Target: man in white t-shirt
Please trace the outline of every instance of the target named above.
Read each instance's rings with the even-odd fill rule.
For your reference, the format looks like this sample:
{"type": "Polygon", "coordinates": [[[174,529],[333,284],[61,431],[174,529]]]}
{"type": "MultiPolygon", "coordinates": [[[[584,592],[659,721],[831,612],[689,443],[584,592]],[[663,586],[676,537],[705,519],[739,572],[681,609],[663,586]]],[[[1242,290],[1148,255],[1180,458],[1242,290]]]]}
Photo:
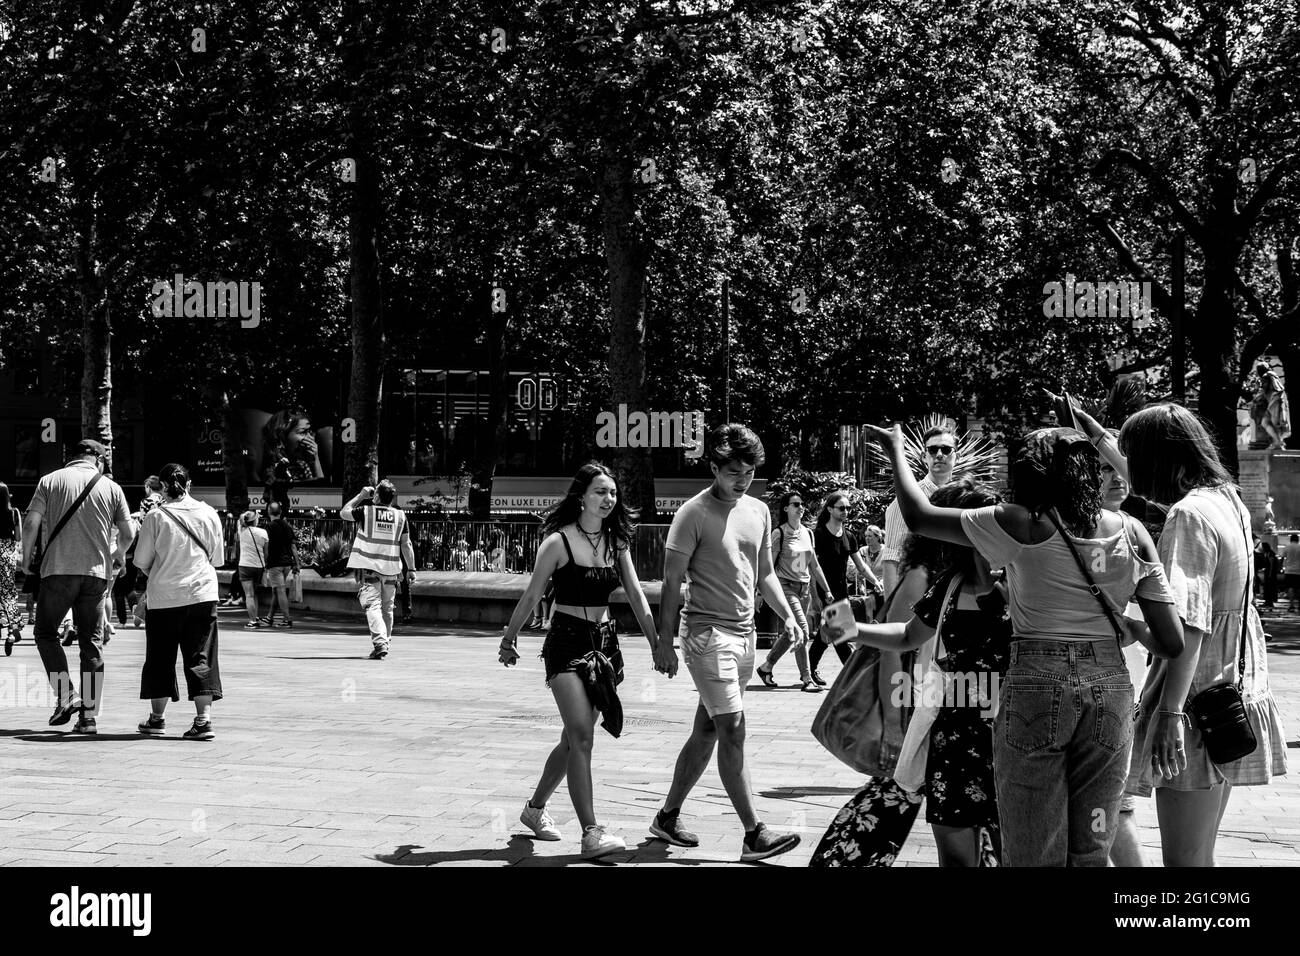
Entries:
{"type": "MultiPolygon", "coordinates": [[[[924,436],[924,456],[928,468],[927,475],[919,481],[920,488],[927,496],[951,480],[956,462],[956,436],[947,427],[935,426],[927,430],[924,436]]],[[[881,558],[883,569],[885,596],[891,594],[899,579],[899,564],[901,560],[903,544],[909,532],[896,499],[888,507],[885,514],[885,536],[881,558]]]]}

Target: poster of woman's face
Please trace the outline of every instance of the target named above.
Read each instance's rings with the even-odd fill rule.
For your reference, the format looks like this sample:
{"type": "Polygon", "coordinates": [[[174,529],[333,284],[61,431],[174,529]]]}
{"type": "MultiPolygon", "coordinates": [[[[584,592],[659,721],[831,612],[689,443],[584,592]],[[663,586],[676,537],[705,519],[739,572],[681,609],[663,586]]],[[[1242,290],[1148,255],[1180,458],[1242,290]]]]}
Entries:
{"type": "Polygon", "coordinates": [[[325,480],[332,473],[333,457],[333,426],[316,428],[308,412],[298,407],[286,407],[270,414],[257,409],[246,409],[244,415],[246,434],[250,437],[256,435],[261,440],[251,440],[244,446],[250,449],[255,480],[265,483],[284,482],[297,486],[325,480]]]}

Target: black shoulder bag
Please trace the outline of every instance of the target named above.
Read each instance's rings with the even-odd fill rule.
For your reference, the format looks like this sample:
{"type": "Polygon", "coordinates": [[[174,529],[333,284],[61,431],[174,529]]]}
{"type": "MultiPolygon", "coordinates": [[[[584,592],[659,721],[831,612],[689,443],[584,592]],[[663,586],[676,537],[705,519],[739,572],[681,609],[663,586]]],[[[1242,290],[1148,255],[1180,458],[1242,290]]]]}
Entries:
{"type": "MultiPolygon", "coordinates": [[[[33,560],[30,572],[31,576],[39,579],[41,575],[41,564],[54,540],[85,501],[99,480],[103,477],[102,473],[97,473],[90,481],[70,507],[59,519],[46,541],[39,560],[33,560]]],[[[16,578],[24,578],[20,568],[16,578]]],[[[20,586],[24,583],[23,579],[17,581],[20,586]]]]}
{"type": "Polygon", "coordinates": [[[1204,689],[1187,702],[1186,707],[1201,734],[1209,757],[1216,764],[1226,764],[1240,759],[1254,752],[1258,742],[1245,710],[1243,693],[1246,658],[1248,618],[1252,580],[1250,569],[1251,547],[1246,536],[1247,569],[1240,638],[1237,679],[1235,683],[1223,682],[1204,689]]]}
{"type": "Polygon", "coordinates": [[[1115,616],[1114,611],[1104,597],[1100,589],[1096,584],[1069,536],[1064,529],[1054,509],[1049,509],[1046,513],[1075,560],[1091,592],[1101,606],[1116,635],[1117,645],[1122,655],[1124,632],[1115,616]]]}

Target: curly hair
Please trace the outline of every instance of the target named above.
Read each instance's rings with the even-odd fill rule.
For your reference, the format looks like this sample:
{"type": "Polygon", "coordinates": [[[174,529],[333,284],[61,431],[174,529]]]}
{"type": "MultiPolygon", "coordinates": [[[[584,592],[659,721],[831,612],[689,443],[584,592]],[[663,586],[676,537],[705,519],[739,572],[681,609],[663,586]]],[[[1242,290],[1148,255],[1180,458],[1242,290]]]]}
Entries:
{"type": "Polygon", "coordinates": [[[618,553],[629,549],[633,538],[638,511],[626,507],[615,475],[604,465],[594,460],[583,465],[578,471],[564,497],[544,518],[542,526],[543,538],[566,526],[577,522],[582,510],[582,499],[594,479],[601,474],[614,482],[616,497],[615,504],[609,516],[604,519],[604,530],[613,550],[618,553]]]}
{"type": "Polygon", "coordinates": [[[274,467],[279,460],[287,457],[288,436],[294,429],[298,421],[304,420],[310,422],[311,418],[302,408],[291,406],[277,411],[262,428],[263,449],[262,464],[263,477],[267,480],[274,478],[274,467]]]}
{"type": "Polygon", "coordinates": [[[1022,447],[1010,469],[1011,498],[1015,503],[1024,507],[1037,519],[1046,511],[1056,509],[1068,530],[1077,536],[1086,536],[1099,520],[1103,498],[1101,487],[1100,460],[1096,449],[1073,428],[1038,429],[1025,437],[1022,447]]]}

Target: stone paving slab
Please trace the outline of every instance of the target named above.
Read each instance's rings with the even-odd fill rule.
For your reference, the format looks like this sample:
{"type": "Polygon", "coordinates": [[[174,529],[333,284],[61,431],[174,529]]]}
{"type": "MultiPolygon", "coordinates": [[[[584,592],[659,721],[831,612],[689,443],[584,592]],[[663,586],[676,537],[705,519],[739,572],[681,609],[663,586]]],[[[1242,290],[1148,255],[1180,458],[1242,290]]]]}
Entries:
{"type": "MultiPolygon", "coordinates": [[[[180,741],[192,715],[188,701],[170,705],[166,738],[146,738],[134,733],[148,706],[137,699],[144,632],[120,628],[108,649],[108,686],[97,738],[76,737],[46,726],[52,701],[29,636],[0,667],[0,866],[214,865],[219,866],[580,866],[577,823],[563,784],[550,806],[567,839],[549,844],[524,837],[517,816],[562,728],[539,661],[541,634],[522,635],[520,665],[507,670],[495,662],[498,631],[441,625],[400,629],[386,662],[367,661],[368,640],[358,620],[301,618],[292,631],[244,631],[241,614],[222,610],[221,667],[227,698],[214,706],[215,742],[180,741]]],[[[662,799],[697,700],[684,668],[674,680],[654,673],[644,640],[632,635],[623,641],[628,676],[621,689],[627,724],[619,741],[597,729],[593,771],[598,817],[628,841],[629,850],[609,859],[621,865],[721,865],[738,860],[742,833],[713,766],[706,772],[683,812],[702,845],[688,851],[648,839],[646,826],[662,799]]],[[[807,730],[822,697],[798,692],[792,660],[778,665],[776,691],[754,683],[747,696],[751,771],[759,813],[771,826],[799,831],[803,844],[772,865],[805,866],[832,816],[865,781],[818,747],[807,730]]],[[[1233,796],[1219,840],[1219,865],[1300,866],[1300,655],[1300,618],[1267,615],[1273,688],[1287,726],[1293,774],[1264,787],[1240,788],[1233,796]]],[[[897,865],[936,866],[934,840],[921,820],[897,865]]],[[[1137,815],[1149,864],[1160,861],[1154,802],[1140,800],[1137,815]]],[[[828,654],[822,672],[832,679],[839,664],[828,654]]]]}

